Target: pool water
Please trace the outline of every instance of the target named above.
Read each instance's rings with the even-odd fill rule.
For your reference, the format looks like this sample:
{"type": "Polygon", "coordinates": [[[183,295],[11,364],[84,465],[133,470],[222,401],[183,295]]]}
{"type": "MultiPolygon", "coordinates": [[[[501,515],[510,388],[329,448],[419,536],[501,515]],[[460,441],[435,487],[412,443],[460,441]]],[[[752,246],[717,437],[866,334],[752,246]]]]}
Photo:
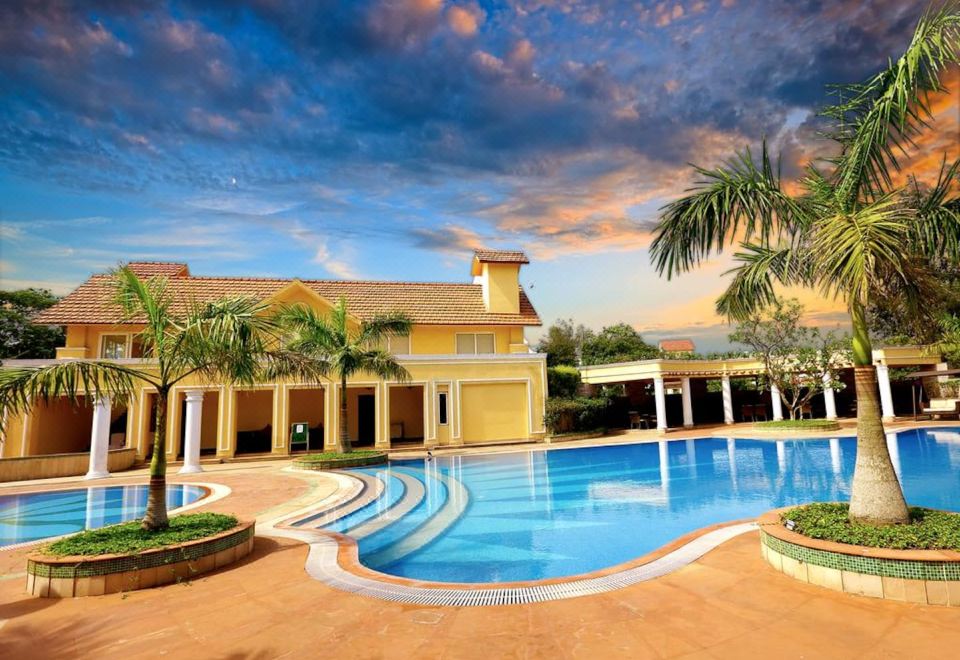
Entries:
{"type": "MultiPolygon", "coordinates": [[[[431,461],[392,461],[389,467],[359,470],[385,481],[384,494],[376,501],[327,527],[358,537],[361,563],[378,571],[416,579],[472,583],[543,579],[586,573],[632,560],[700,527],[754,516],[776,507],[812,501],[848,501],[856,451],[854,438],[791,440],[753,440],[706,438],[614,446],[436,458],[431,461]],[[400,516],[395,513],[402,502],[418,503],[400,516]]],[[[960,428],[940,428],[888,434],[888,448],[910,504],[960,511],[960,428]]]]}
{"type": "MultiPolygon", "coordinates": [[[[136,519],[142,516],[146,507],[148,485],[128,485],[64,490],[0,496],[0,547],[48,538],[136,519]]],[[[167,486],[168,509],[172,510],[194,502],[203,497],[206,491],[203,487],[177,484],[167,486]]]]}

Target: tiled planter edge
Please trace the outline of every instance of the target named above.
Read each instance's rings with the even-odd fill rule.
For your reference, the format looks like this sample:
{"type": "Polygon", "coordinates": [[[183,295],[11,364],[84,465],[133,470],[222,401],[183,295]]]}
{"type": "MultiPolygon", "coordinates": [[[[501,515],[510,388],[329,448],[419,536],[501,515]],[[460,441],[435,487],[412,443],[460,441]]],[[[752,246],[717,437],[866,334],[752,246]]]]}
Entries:
{"type": "Polygon", "coordinates": [[[254,543],[255,521],[240,522],[237,527],[214,536],[162,548],[152,549],[133,555],[118,555],[56,557],[35,553],[27,558],[27,592],[34,596],[46,598],[63,598],[102,595],[148,588],[189,579],[236,562],[251,552],[254,543]]]}
{"type": "Polygon", "coordinates": [[[941,550],[893,550],[849,545],[809,538],[786,529],[780,521],[780,514],[785,508],[763,514],[759,520],[762,557],[775,569],[802,582],[850,594],[921,604],[960,606],[960,552],[941,550]]]}

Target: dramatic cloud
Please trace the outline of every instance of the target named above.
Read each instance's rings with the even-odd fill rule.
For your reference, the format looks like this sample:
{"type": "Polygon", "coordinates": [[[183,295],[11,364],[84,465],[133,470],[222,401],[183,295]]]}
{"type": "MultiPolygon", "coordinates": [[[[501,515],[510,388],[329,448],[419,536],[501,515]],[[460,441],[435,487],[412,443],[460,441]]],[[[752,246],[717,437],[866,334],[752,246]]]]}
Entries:
{"type": "MultiPolygon", "coordinates": [[[[713,1],[516,0],[498,4],[468,0],[360,0],[356,2],[276,0],[148,0],[143,2],[31,0],[0,4],[0,186],[4,201],[0,229],[19,232],[15,240],[4,239],[3,259],[28,281],[31,260],[44,251],[70,247],[82,256],[60,267],[63,277],[80,278],[89,267],[141,254],[195,260],[216,271],[242,272],[435,277],[424,254],[440,254],[444,265],[481,243],[522,247],[541,261],[602,253],[634,253],[643,262],[658,209],[692,182],[688,162],[711,166],[765,136],[783,152],[786,176],[794,177],[807,160],[830,153],[818,137],[817,108],[828,100],[825,84],[855,82],[874,72],[904,48],[924,4],[886,0],[821,2],[713,1]],[[111,235],[73,233],[51,239],[36,222],[89,215],[109,216],[111,235]],[[211,227],[185,240],[194,224],[211,227]],[[146,232],[178,238],[164,244],[146,232]],[[224,245],[205,245],[220,234],[224,245]]],[[[940,153],[956,146],[956,94],[935,100],[936,132],[924,136],[910,166],[928,173],[939,166],[940,153]]]]}

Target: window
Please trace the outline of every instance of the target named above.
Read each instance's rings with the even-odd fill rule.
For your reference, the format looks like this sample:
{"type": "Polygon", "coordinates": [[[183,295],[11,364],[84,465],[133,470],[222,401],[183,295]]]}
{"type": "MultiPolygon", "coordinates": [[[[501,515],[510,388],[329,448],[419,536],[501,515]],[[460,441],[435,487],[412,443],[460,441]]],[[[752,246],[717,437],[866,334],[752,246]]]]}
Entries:
{"type": "Polygon", "coordinates": [[[410,338],[408,334],[407,336],[390,336],[388,339],[388,348],[389,352],[395,355],[406,355],[410,354],[410,338]]]}
{"type": "Polygon", "coordinates": [[[101,338],[101,358],[110,359],[121,359],[126,357],[128,335],[103,335],[101,338]]]}
{"type": "Polygon", "coordinates": [[[448,410],[447,405],[447,392],[438,392],[438,406],[439,410],[438,419],[440,425],[447,425],[448,410]]]}
{"type": "Polygon", "coordinates": [[[490,354],[495,353],[495,335],[492,333],[458,333],[456,336],[456,348],[457,354],[490,354]]]}

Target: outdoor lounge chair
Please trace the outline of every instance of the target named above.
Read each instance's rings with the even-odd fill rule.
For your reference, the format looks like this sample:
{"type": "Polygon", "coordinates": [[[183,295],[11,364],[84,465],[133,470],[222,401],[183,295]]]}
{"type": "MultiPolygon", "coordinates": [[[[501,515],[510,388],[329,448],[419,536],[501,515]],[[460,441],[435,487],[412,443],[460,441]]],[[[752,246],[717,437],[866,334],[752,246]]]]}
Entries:
{"type": "Polygon", "coordinates": [[[952,417],[960,419],[960,400],[954,399],[945,399],[935,398],[929,400],[928,404],[921,404],[921,410],[923,415],[928,415],[932,418],[939,418],[952,417]]]}

